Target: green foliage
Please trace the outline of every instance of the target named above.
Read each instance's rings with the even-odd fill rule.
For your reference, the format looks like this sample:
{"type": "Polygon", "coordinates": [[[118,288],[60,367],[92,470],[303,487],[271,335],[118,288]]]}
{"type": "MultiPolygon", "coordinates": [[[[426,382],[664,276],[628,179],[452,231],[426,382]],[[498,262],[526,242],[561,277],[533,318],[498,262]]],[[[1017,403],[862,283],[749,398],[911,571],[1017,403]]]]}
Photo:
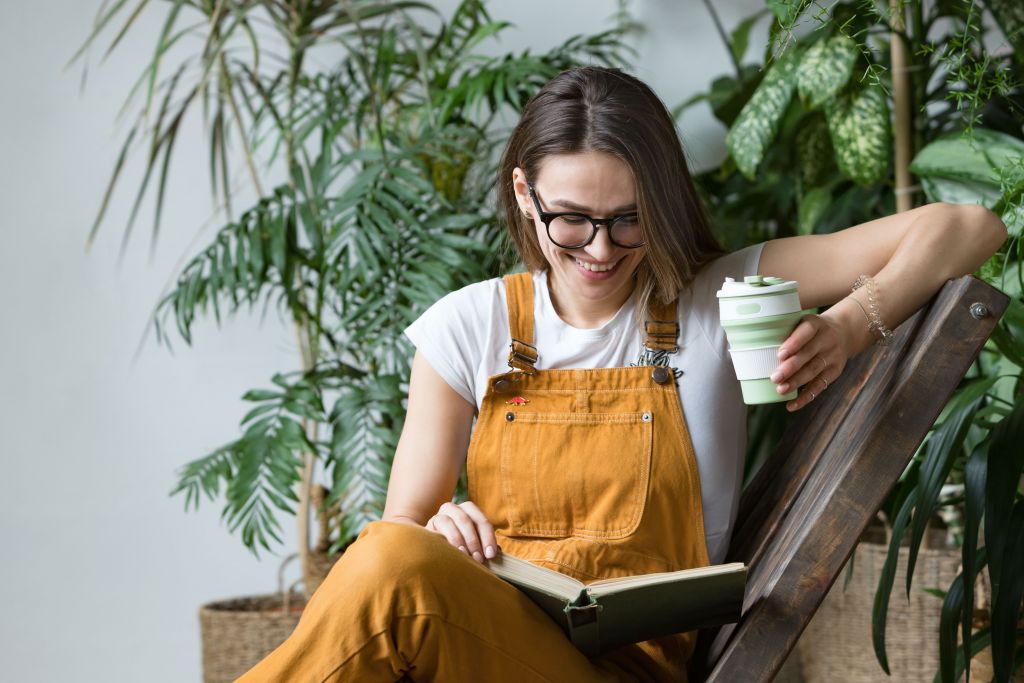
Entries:
{"type": "Polygon", "coordinates": [[[857,46],[849,37],[840,34],[835,36],[815,42],[807,51],[800,61],[796,75],[798,91],[802,100],[808,108],[813,109],[820,107],[833,98],[846,86],[852,75],[855,62],[859,53],[857,46]]]}
{"type": "Polygon", "coordinates": [[[1006,39],[1012,47],[1018,61],[1024,60],[1024,6],[1016,0],[986,0],[986,5],[1000,27],[1006,39]]]}
{"type": "Polygon", "coordinates": [[[830,101],[826,108],[828,127],[837,165],[842,174],[855,182],[868,186],[884,181],[889,175],[892,142],[889,123],[889,110],[885,95],[878,86],[865,85],[830,101]]]}
{"type": "Polygon", "coordinates": [[[277,390],[252,390],[242,398],[256,404],[241,421],[245,432],[241,437],[206,456],[192,461],[181,470],[178,484],[171,494],[184,493],[186,508],[198,508],[201,493],[211,498],[220,496],[221,484],[225,484],[223,516],[232,532],[241,527],[242,540],[251,548],[258,544],[270,550],[269,539],[280,543],[279,526],[273,513],[274,508],[292,515],[295,510],[289,502],[299,502],[294,490],[303,460],[295,454],[317,450],[318,445],[308,438],[301,422],[305,419],[324,419],[320,386],[300,374],[288,376],[276,375],[272,378],[277,390]]]}
{"type": "MultiPolygon", "coordinates": [[[[381,513],[392,458],[404,418],[405,385],[413,350],[401,333],[425,308],[451,290],[500,273],[509,266],[489,193],[496,170],[496,150],[507,134],[502,118],[518,111],[539,87],[559,71],[582,63],[621,64],[623,24],[598,35],[573,37],[546,53],[517,52],[484,57],[477,46],[508,27],[490,17],[481,0],[464,0],[445,18],[428,3],[356,0],[334,3],[288,2],[171,2],[154,50],[124,108],[137,110],[89,237],[92,241],[105,216],[128,152],[142,147],[147,162],[124,238],[127,243],[141,201],[155,182],[154,244],[159,230],[169,165],[181,126],[188,116],[199,116],[207,130],[212,193],[223,203],[227,219],[208,244],[188,261],[154,315],[159,340],[170,344],[172,329],[191,345],[197,320],[210,315],[218,322],[240,310],[276,308],[296,326],[302,368],[273,378],[275,389],[250,391],[243,399],[257,404],[242,421],[243,436],[182,468],[173,494],[184,494],[187,508],[224,496],[224,518],[253,552],[281,541],[275,513],[291,514],[310,487],[315,464],[333,485],[323,510],[340,506],[338,548],[381,513]],[[229,159],[239,151],[259,200],[236,215],[230,204],[238,182],[229,159]],[[267,192],[265,176],[282,177],[286,178],[267,192]]],[[[108,52],[114,49],[149,3],[105,3],[81,54],[103,33],[117,27],[108,52]]]]}
{"type": "Polygon", "coordinates": [[[791,52],[770,67],[763,80],[742,110],[726,137],[726,144],[739,170],[750,179],[754,177],[768,147],[774,139],[779,127],[781,119],[791,99],[795,84],[796,60],[795,52],[791,52]]]}
{"type": "Polygon", "coordinates": [[[827,181],[830,170],[834,167],[833,159],[835,154],[829,137],[828,126],[823,116],[812,116],[806,118],[803,127],[803,132],[796,140],[799,158],[800,180],[803,186],[813,188],[820,187],[827,181]]]}
{"type": "MultiPolygon", "coordinates": [[[[878,662],[888,671],[885,643],[889,598],[895,582],[899,547],[910,544],[910,566],[905,583],[908,593],[926,522],[937,510],[961,520],[963,574],[944,593],[939,639],[941,662],[935,680],[951,683],[969,666],[970,656],[991,643],[997,681],[1008,681],[1012,669],[1024,659],[1018,639],[1024,579],[1024,493],[1021,489],[1024,391],[1024,103],[1021,49],[1024,21],[1019,2],[989,0],[983,4],[958,0],[930,3],[909,0],[900,4],[907,16],[898,36],[905,42],[911,86],[912,142],[916,155],[911,166],[923,189],[913,199],[984,205],[1002,217],[1011,238],[976,274],[1010,295],[1011,304],[960,388],[955,392],[883,508],[893,527],[888,555],[875,596],[872,638],[878,662]],[[989,626],[973,629],[974,580],[985,569],[995,585],[989,626]],[[994,20],[1016,52],[1010,54],[988,30],[994,20]],[[963,486],[963,494],[952,499],[939,497],[943,485],[963,486]]],[[[694,97],[676,111],[705,100],[728,130],[728,159],[698,176],[716,231],[730,249],[779,236],[828,232],[893,213],[890,149],[895,145],[889,119],[892,90],[889,44],[892,34],[888,4],[847,0],[824,6],[767,0],[774,17],[765,64],[740,64],[735,74],[714,78],[710,91],[694,97]],[[796,82],[799,98],[784,100],[775,71],[789,55],[797,55],[796,82]],[[746,74],[768,69],[760,83],[746,74]]],[[[770,451],[764,439],[780,432],[786,414],[759,408],[749,415],[748,473],[770,451]]]]}

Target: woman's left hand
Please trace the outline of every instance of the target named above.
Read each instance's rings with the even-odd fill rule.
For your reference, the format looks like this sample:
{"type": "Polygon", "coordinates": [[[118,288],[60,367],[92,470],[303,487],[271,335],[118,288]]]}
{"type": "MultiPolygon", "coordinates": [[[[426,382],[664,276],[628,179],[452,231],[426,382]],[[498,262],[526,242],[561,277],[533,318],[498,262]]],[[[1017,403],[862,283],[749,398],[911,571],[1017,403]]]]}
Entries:
{"type": "Polygon", "coordinates": [[[798,387],[802,388],[797,398],[787,403],[787,410],[792,411],[801,409],[823,393],[841,373],[849,357],[844,341],[843,332],[839,322],[821,315],[810,314],[803,317],[796,328],[779,348],[780,365],[770,378],[775,383],[780,394],[785,394],[798,387]]]}

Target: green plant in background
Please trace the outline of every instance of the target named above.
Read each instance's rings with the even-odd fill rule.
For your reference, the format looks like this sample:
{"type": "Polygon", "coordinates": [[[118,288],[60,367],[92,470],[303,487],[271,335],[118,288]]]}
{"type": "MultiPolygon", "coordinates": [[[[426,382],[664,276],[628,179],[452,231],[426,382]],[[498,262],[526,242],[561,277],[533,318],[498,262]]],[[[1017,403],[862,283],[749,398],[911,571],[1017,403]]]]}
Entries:
{"type": "MultiPolygon", "coordinates": [[[[404,417],[404,401],[412,350],[400,332],[444,293],[503,272],[501,238],[490,195],[496,170],[495,148],[504,139],[507,122],[539,87],[559,71],[580,63],[619,64],[623,24],[598,35],[573,37],[549,52],[481,56],[476,47],[509,26],[491,19],[480,0],[465,0],[446,18],[424,2],[269,0],[177,0],[165,4],[167,15],[150,63],[146,65],[125,107],[137,106],[139,117],[127,136],[89,240],[102,222],[128,152],[137,148],[146,154],[145,172],[125,235],[126,241],[143,197],[155,182],[154,242],[159,230],[169,164],[184,121],[190,113],[206,126],[212,191],[223,203],[229,220],[179,273],[174,287],[159,304],[155,318],[159,338],[168,342],[171,327],[190,345],[196,319],[274,306],[294,322],[301,362],[299,369],[274,375],[271,388],[252,389],[242,399],[252,404],[237,439],[185,465],[173,493],[183,495],[187,508],[224,495],[223,518],[253,552],[281,542],[277,513],[297,514],[304,575],[309,576],[309,505],[317,464],[330,484],[330,494],[319,512],[340,508],[332,551],[340,549],[381,512],[390,465],[404,417]],[[232,212],[232,153],[240,151],[258,199],[241,213],[232,212]]],[[[84,50],[103,32],[118,27],[107,53],[115,48],[149,2],[104,2],[84,50]]]]}
{"type": "MultiPolygon", "coordinates": [[[[820,3],[803,0],[768,0],[768,9],[742,22],[728,37],[721,29],[736,72],[713,80],[709,91],[681,104],[676,113],[704,100],[727,129],[728,159],[699,177],[719,237],[731,247],[794,234],[825,233],[894,212],[898,198],[982,204],[999,214],[1010,229],[1008,241],[977,275],[1011,295],[1011,304],[979,359],[944,410],[883,509],[893,526],[888,557],[876,593],[872,632],[877,657],[886,673],[885,626],[900,543],[909,537],[908,596],[918,552],[928,521],[938,511],[959,516],[964,572],[944,593],[940,634],[940,669],[935,680],[958,681],[971,655],[991,643],[996,680],[1005,682],[1024,659],[1019,639],[1024,591],[1024,497],[1020,483],[1024,464],[1024,276],[1021,271],[1024,210],[1024,10],[1018,1],[896,0],[887,5],[857,1],[820,3]],[[986,566],[992,587],[990,626],[972,632],[975,577],[986,566]],[[760,63],[743,64],[751,29],[769,10],[773,14],[768,48],[760,63]],[[920,188],[908,185],[891,151],[901,145],[915,153],[909,170],[919,178],[920,188]],[[963,493],[940,499],[942,485],[963,493]],[[900,106],[909,116],[901,127],[900,106]]],[[[782,432],[785,414],[762,408],[751,412],[749,470],[767,453],[764,437],[782,432]]]]}

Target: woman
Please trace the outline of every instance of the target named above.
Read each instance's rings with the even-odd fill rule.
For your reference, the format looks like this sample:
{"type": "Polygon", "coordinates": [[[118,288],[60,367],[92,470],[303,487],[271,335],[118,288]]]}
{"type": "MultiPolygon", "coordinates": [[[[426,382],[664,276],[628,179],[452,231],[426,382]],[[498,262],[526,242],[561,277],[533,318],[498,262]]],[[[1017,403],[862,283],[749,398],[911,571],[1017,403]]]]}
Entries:
{"type": "Polygon", "coordinates": [[[778,239],[725,255],[712,236],[691,180],[671,117],[649,87],[620,71],[588,67],[558,74],[527,106],[502,158],[497,201],[528,273],[471,285],[440,300],[406,331],[417,348],[412,367],[407,419],[397,448],[382,522],[368,525],[314,596],[293,636],[242,680],[414,680],[561,681],[684,680],[694,634],[671,636],[624,647],[592,660],[585,658],[529,599],[491,574],[485,560],[504,551],[584,580],[694,567],[723,561],[737,505],[745,440],[743,406],[719,322],[715,292],[725,278],[761,273],[798,281],[802,307],[832,306],[825,313],[806,316],[779,350],[781,364],[772,378],[781,394],[802,388],[788,410],[802,409],[835,382],[849,359],[912,314],[949,279],[973,271],[1000,246],[1007,232],[998,218],[980,206],[930,205],[830,234],[778,239]],[[462,465],[468,467],[470,500],[457,505],[450,502],[462,465]]]}

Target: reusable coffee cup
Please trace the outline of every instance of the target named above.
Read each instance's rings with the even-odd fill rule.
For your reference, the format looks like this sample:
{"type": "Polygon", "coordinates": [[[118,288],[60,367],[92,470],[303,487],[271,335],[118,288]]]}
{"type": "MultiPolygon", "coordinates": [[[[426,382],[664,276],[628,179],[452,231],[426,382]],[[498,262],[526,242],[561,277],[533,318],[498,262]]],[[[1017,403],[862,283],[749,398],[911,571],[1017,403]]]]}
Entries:
{"type": "Polygon", "coordinates": [[[795,328],[805,313],[800,307],[796,281],[789,281],[776,277],[756,275],[745,277],[743,283],[727,277],[717,296],[719,300],[720,320],[726,334],[735,371],[740,384],[744,403],[751,405],[788,401],[798,397],[796,388],[784,395],[777,392],[777,385],[768,378],[780,365],[777,353],[780,346],[795,328]]]}

